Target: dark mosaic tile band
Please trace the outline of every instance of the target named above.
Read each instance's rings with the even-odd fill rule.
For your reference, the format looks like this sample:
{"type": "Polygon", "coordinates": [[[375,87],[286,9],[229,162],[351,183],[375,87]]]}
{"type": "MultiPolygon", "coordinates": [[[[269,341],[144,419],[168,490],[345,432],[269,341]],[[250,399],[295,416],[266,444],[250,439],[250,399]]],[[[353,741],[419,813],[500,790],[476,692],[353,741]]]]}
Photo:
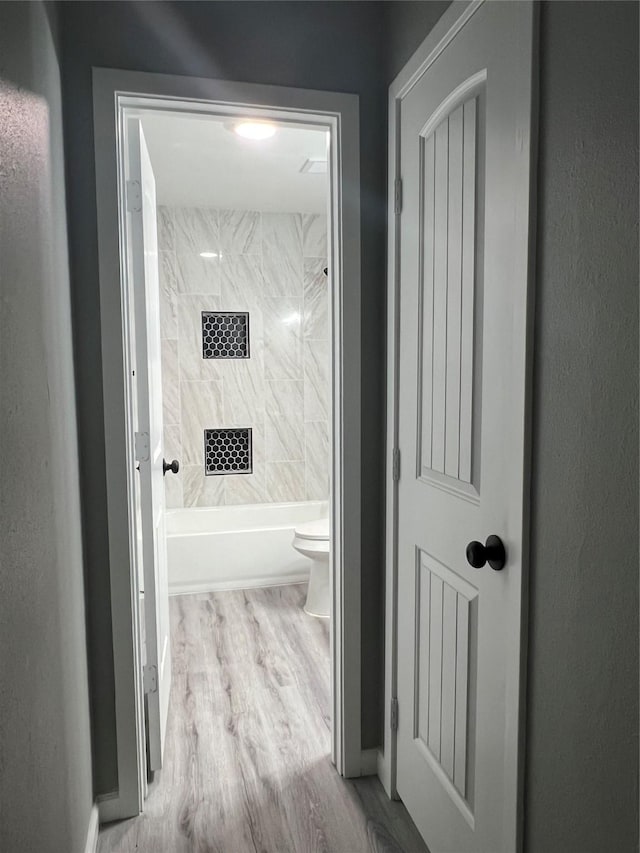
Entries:
{"type": "Polygon", "coordinates": [[[252,473],[252,428],[218,428],[216,429],[205,429],[204,434],[205,462],[205,475],[248,474],[252,473]]]}
{"type": "Polygon", "coordinates": [[[249,346],[249,312],[212,312],[202,311],[203,359],[245,359],[250,357],[249,346]]]}

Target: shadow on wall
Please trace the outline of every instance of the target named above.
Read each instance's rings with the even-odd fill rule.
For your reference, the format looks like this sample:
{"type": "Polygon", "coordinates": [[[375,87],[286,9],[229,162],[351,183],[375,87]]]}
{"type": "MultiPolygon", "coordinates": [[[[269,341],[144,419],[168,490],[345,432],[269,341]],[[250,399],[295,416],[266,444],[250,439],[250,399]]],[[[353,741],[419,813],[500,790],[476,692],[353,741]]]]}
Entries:
{"type": "Polygon", "coordinates": [[[53,11],[40,4],[0,4],[0,283],[3,291],[0,312],[0,426],[5,454],[0,490],[0,516],[3,520],[2,571],[0,575],[0,643],[3,665],[0,689],[0,848],[4,850],[83,850],[92,803],[91,760],[78,467],[62,144],[59,72],[52,29],[53,11]]]}

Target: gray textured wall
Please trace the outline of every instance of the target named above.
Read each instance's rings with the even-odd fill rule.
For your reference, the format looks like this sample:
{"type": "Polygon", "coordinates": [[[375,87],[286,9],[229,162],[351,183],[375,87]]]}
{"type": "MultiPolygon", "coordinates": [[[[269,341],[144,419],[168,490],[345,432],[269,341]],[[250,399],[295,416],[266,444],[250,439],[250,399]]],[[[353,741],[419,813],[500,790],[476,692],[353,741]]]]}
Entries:
{"type": "Polygon", "coordinates": [[[391,0],[386,4],[388,20],[386,48],[385,53],[387,82],[390,84],[423,41],[438,20],[450,5],[451,0],[401,0],[391,0]]]}
{"type": "Polygon", "coordinates": [[[540,36],[540,141],[535,359],[533,517],[526,797],[526,848],[529,853],[631,853],[638,844],[638,76],[638,5],[612,2],[552,3],[542,5],[540,36]]]}
{"type": "Polygon", "coordinates": [[[0,429],[3,453],[0,499],[2,534],[0,576],[0,849],[9,853],[78,853],[84,850],[92,796],[82,552],[66,230],[59,71],[54,42],[44,8],[40,3],[1,3],[0,8],[0,429]]]}
{"type": "Polygon", "coordinates": [[[360,95],[362,239],[362,400],[364,414],[362,436],[362,551],[363,747],[380,743],[381,711],[379,693],[382,665],[381,600],[384,458],[383,440],[385,257],[386,89],[382,51],[386,4],[362,2],[313,2],[127,3],[77,2],[61,4],[66,145],[68,164],[69,222],[79,389],[82,486],[89,585],[88,595],[91,665],[101,675],[92,686],[98,792],[115,786],[113,675],[110,626],[97,254],[92,115],[91,65],[355,93],[360,95]]]}

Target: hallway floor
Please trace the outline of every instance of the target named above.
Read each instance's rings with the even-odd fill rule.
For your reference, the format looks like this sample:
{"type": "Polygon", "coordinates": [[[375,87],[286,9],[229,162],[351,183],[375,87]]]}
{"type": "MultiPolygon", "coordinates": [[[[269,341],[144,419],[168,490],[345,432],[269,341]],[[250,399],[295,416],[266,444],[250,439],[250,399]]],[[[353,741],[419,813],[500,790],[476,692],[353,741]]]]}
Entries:
{"type": "Polygon", "coordinates": [[[329,622],[307,616],[303,610],[305,585],[173,597],[171,601],[173,679],[164,768],[151,787],[143,816],[106,826],[100,833],[99,853],[275,853],[384,853],[426,853],[425,847],[402,804],[389,801],[376,777],[347,781],[338,776],[330,761],[329,622]]]}

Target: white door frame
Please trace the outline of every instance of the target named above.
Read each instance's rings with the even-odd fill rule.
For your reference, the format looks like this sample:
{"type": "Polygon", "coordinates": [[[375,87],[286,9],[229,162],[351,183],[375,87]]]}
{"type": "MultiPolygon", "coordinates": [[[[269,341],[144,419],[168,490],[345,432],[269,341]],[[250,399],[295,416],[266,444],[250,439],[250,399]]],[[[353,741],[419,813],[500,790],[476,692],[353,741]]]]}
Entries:
{"type": "Polygon", "coordinates": [[[333,714],[332,759],[342,776],[354,777],[369,769],[370,758],[361,751],[361,648],[360,445],[361,432],[360,323],[360,214],[359,179],[359,103],[356,95],[249,84],[208,79],[93,68],[93,85],[102,359],[111,604],[115,682],[118,789],[100,800],[101,822],[137,815],[142,809],[144,790],[144,753],[140,642],[137,606],[138,586],[134,537],[131,394],[128,329],[128,285],[124,213],[126,205],[123,174],[123,119],[126,110],[160,109],[173,112],[228,115],[249,113],[288,122],[325,127],[331,135],[330,185],[332,220],[328,254],[332,273],[332,504],[331,508],[333,569],[331,648],[333,714]]]}
{"type": "MultiPolygon", "coordinates": [[[[398,528],[396,450],[398,443],[399,408],[398,404],[400,331],[399,326],[400,271],[399,260],[401,192],[400,179],[400,113],[403,100],[422,76],[485,0],[454,0],[389,88],[388,191],[387,340],[386,508],[385,517],[386,546],[385,561],[385,588],[384,711],[383,747],[378,757],[378,774],[387,794],[396,799],[396,735],[393,717],[396,712],[397,686],[397,532],[398,528]]],[[[527,574],[529,543],[528,525],[530,492],[531,414],[533,349],[534,287],[535,165],[537,153],[537,82],[534,67],[531,130],[531,139],[522,141],[522,145],[530,145],[530,185],[528,215],[518,223],[518,237],[528,248],[528,271],[525,412],[525,467],[523,551],[522,565],[523,571],[520,660],[509,675],[515,682],[512,687],[520,696],[520,719],[516,722],[520,756],[518,764],[516,797],[521,815],[523,784],[528,595],[527,574]]],[[[537,21],[534,17],[534,45],[537,38],[537,21]]]]}

